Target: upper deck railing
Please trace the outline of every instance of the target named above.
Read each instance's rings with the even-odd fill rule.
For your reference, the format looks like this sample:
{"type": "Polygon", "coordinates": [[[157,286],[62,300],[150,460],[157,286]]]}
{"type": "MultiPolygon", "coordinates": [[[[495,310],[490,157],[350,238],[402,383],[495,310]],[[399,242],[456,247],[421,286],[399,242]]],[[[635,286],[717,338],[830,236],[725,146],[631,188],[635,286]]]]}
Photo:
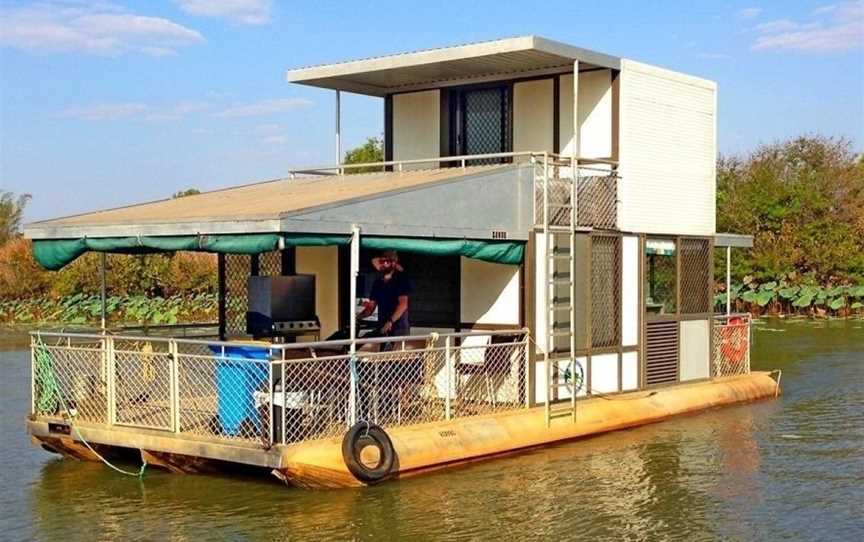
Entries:
{"type": "Polygon", "coordinates": [[[349,174],[353,172],[386,171],[400,172],[425,166],[431,169],[443,167],[460,167],[464,169],[477,164],[489,165],[496,163],[529,163],[533,165],[534,191],[534,225],[543,225],[544,205],[549,205],[550,226],[568,227],[571,219],[569,208],[575,203],[571,200],[575,196],[577,227],[604,229],[617,229],[618,187],[620,177],[617,172],[618,161],[588,158],[576,159],[578,166],[575,170],[571,167],[573,157],[551,153],[533,152],[513,152],[437,157],[327,166],[299,169],[290,172],[290,178],[295,178],[299,175],[322,176],[335,176],[349,174]],[[575,195],[571,189],[574,178],[578,188],[575,195]],[[549,198],[544,198],[545,191],[549,191],[549,198]]]}
{"type": "Polygon", "coordinates": [[[527,331],[516,329],[507,331],[454,333],[356,340],[356,355],[348,352],[349,341],[327,341],[308,343],[270,344],[91,334],[33,332],[32,336],[32,416],[43,421],[137,428],[223,442],[243,443],[264,447],[342,435],[353,422],[366,420],[386,428],[465,417],[527,407],[527,331]]]}

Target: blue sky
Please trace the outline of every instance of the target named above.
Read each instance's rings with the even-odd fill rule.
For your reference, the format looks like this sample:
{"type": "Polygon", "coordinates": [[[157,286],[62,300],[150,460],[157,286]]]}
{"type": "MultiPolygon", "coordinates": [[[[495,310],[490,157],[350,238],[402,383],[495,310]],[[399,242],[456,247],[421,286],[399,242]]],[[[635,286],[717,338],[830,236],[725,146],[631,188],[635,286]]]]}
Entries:
{"type": "MultiPolygon", "coordinates": [[[[756,145],[808,132],[851,138],[857,151],[864,149],[864,0],[652,2],[579,1],[538,3],[504,2],[271,2],[264,0],[153,0],[145,2],[81,2],[69,0],[23,3],[0,0],[0,189],[33,194],[26,218],[34,220],[162,197],[187,187],[209,189],[282,176],[291,167],[333,162],[333,92],[289,85],[283,79],[286,68],[518,35],[533,34],[706,77],[719,83],[719,146],[722,153],[741,153],[756,145]]],[[[348,95],[342,100],[346,148],[382,131],[382,100],[348,95]]]]}

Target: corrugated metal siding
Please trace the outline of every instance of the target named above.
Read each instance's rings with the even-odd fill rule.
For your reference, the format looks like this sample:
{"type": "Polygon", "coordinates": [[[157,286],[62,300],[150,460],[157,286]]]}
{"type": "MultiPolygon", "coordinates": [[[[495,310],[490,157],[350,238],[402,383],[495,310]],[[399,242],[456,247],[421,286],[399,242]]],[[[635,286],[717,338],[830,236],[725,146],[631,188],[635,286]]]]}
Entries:
{"type": "Polygon", "coordinates": [[[625,231],[674,234],[709,235],[715,234],[716,152],[716,85],[712,82],[627,60],[622,62],[620,94],[620,158],[622,178],[619,185],[619,228],[625,231]]]}

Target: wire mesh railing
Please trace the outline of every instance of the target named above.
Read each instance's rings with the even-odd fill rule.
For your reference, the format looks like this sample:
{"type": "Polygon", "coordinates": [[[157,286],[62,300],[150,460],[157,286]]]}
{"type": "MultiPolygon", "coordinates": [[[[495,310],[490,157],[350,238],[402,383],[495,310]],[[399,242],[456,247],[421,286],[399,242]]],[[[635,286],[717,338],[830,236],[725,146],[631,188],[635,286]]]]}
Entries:
{"type": "Polygon", "coordinates": [[[750,373],[751,332],[751,318],[748,313],[721,315],[714,316],[712,328],[713,360],[713,377],[745,375],[750,373]]]}
{"type": "Polygon", "coordinates": [[[572,220],[571,210],[576,198],[576,226],[610,230],[617,228],[618,188],[619,177],[617,172],[606,167],[578,166],[578,175],[577,192],[573,193],[573,172],[568,158],[549,156],[533,157],[534,169],[534,223],[539,225],[544,223],[544,205],[548,214],[548,225],[555,227],[569,227],[572,220]]]}
{"type": "Polygon", "coordinates": [[[125,426],[180,434],[184,436],[266,447],[342,435],[354,421],[365,420],[388,428],[491,413],[525,407],[526,332],[522,330],[357,340],[355,353],[349,353],[350,341],[331,341],[277,345],[139,337],[125,337],[52,333],[33,334],[33,414],[38,417],[67,419],[94,424],[125,426]]]}

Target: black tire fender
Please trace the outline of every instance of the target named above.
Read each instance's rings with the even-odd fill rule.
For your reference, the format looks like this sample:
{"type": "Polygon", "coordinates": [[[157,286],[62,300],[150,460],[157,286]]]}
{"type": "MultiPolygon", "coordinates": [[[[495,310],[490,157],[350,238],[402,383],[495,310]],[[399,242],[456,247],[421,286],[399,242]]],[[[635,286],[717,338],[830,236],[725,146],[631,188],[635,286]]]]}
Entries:
{"type": "Polygon", "coordinates": [[[377,425],[366,422],[358,422],[349,429],[343,437],[342,446],[343,459],[348,469],[355,478],[368,484],[374,484],[388,478],[392,473],[396,458],[396,454],[391,440],[385,431],[377,425]],[[376,466],[370,467],[361,461],[361,451],[368,446],[372,446],[378,449],[379,459],[376,466]]]}

